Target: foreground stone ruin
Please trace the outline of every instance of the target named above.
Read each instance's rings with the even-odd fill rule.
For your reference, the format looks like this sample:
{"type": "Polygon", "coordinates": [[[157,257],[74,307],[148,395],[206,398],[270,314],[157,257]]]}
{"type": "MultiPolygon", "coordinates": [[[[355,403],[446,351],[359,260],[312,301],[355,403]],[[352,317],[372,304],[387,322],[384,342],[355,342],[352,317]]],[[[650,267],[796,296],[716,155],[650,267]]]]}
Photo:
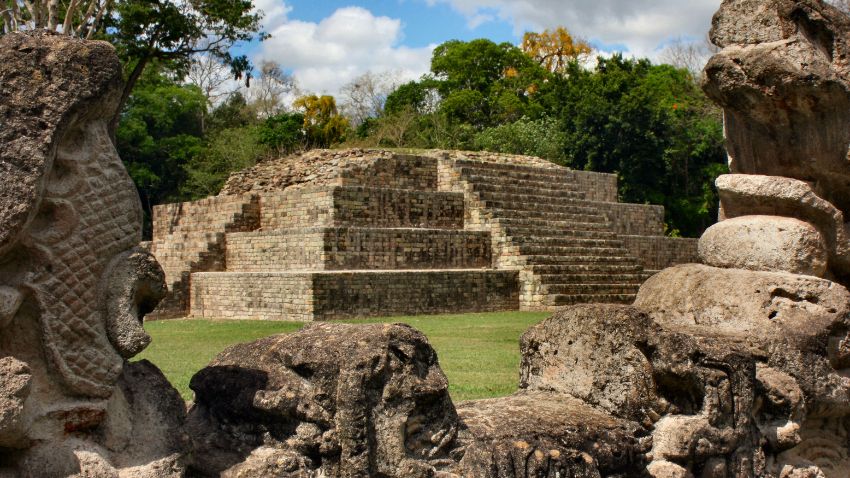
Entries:
{"type": "MultiPolygon", "coordinates": [[[[195,399],[188,412],[176,392],[152,363],[126,361],[149,343],[140,321],[164,294],[163,272],[149,254],[133,247],[140,238],[140,210],[130,182],[110,142],[106,119],[120,86],[120,67],[110,46],[48,34],[13,34],[0,38],[0,121],[0,169],[5,176],[0,198],[0,477],[215,477],[554,478],[558,477],[843,478],[850,475],[850,294],[843,284],[844,224],[836,190],[812,177],[778,177],[768,170],[737,171],[719,180],[725,218],[700,239],[699,250],[705,264],[680,264],[657,273],[640,288],[634,305],[586,304],[565,307],[522,334],[518,392],[503,398],[453,403],[436,354],[423,334],[406,325],[314,323],[296,332],[229,347],[191,379],[195,399]],[[34,77],[42,83],[37,92],[30,87],[34,77]]],[[[728,78],[742,79],[741,61],[725,61],[763,50],[837,55],[850,28],[841,14],[817,0],[757,2],[725,0],[714,22],[713,39],[725,48],[709,63],[708,92],[724,91],[728,78]],[[826,54],[820,41],[831,34],[836,43],[826,54]]],[[[731,152],[745,131],[760,126],[742,118],[727,124],[731,152]]],[[[828,75],[842,85],[840,68],[805,73],[802,88],[828,75]]],[[[793,124],[824,120],[820,113],[808,116],[787,108],[783,112],[793,124]]],[[[769,75],[753,80],[758,88],[776,79],[769,75]]]]}
{"type": "Polygon", "coordinates": [[[142,216],[137,192],[111,142],[108,125],[122,90],[121,66],[110,44],[79,41],[50,33],[6,34],[0,41],[0,309],[0,476],[43,477],[85,476],[180,477],[186,442],[182,431],[185,409],[182,399],[156,367],[146,361],[127,363],[151,341],[142,327],[141,317],[152,309],[165,294],[164,273],[151,255],[135,247],[141,239],[142,216]]]}
{"type": "Polygon", "coordinates": [[[617,203],[615,175],[569,170],[538,158],[479,153],[431,151],[412,156],[377,150],[315,151],[260,165],[232,175],[221,195],[196,202],[155,206],[152,251],[164,268],[172,292],[156,312],[159,317],[176,316],[252,318],[311,321],[363,316],[510,310],[545,310],[554,306],[588,302],[631,303],[641,282],[654,271],[673,264],[697,261],[696,240],[663,237],[663,207],[617,203]]]}

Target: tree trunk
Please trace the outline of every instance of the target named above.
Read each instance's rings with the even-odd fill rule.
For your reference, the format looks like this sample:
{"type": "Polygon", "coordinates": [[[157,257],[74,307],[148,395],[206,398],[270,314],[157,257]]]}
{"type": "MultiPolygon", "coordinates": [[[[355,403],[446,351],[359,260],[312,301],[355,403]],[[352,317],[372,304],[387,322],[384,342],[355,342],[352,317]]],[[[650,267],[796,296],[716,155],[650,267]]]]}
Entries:
{"type": "Polygon", "coordinates": [[[115,135],[120,118],[121,113],[135,85],[143,72],[146,65],[150,61],[150,56],[146,56],[141,58],[140,58],[130,74],[124,86],[119,103],[109,126],[111,136],[114,144],[116,143],[115,135]]]}
{"type": "Polygon", "coordinates": [[[79,4],[79,0],[71,0],[69,4],[65,14],[65,18],[63,24],[63,29],[62,33],[66,35],[73,35],[74,31],[72,25],[73,18],[76,10],[79,4]]]}
{"type": "Polygon", "coordinates": [[[82,37],[85,29],[92,16],[94,15],[98,2],[98,0],[90,0],[89,6],[85,12],[78,27],[73,34],[76,36],[82,37]]]}
{"type": "Polygon", "coordinates": [[[59,4],[58,0],[48,0],[48,17],[47,30],[55,31],[58,25],[58,8],[59,4]]]}
{"type": "Polygon", "coordinates": [[[96,16],[86,35],[85,39],[91,39],[92,37],[99,27],[103,17],[106,12],[111,8],[112,0],[106,0],[103,5],[98,11],[96,16]]]}
{"type": "Polygon", "coordinates": [[[23,24],[20,8],[18,4],[17,0],[10,0],[11,5],[13,22],[12,26],[13,30],[17,30],[22,22],[23,24]]]}

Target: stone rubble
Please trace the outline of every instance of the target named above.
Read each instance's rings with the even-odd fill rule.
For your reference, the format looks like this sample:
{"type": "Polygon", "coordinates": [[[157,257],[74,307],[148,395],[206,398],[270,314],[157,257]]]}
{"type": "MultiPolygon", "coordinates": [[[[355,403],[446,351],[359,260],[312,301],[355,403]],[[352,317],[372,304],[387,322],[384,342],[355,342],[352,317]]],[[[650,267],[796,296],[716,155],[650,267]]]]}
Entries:
{"type": "MultiPolygon", "coordinates": [[[[298,153],[282,158],[263,162],[255,166],[234,173],[229,177],[220,194],[225,195],[245,194],[251,192],[268,192],[279,191],[289,187],[307,184],[314,186],[329,184],[349,171],[367,169],[380,159],[389,159],[398,154],[390,150],[353,148],[340,150],[312,150],[302,153],[298,153]]],[[[491,162],[501,164],[517,164],[552,169],[559,168],[554,163],[537,157],[496,153],[435,150],[415,150],[408,153],[400,153],[445,160],[466,160],[491,162]]]]}

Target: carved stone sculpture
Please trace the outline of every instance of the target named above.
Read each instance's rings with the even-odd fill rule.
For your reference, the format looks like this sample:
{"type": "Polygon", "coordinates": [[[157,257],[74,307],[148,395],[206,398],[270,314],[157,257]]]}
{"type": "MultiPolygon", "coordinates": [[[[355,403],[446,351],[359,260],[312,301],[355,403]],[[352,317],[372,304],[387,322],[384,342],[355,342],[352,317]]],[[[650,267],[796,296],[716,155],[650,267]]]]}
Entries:
{"type": "Polygon", "coordinates": [[[450,464],[459,422],[448,394],[448,381],[438,365],[436,354],[422,334],[405,325],[351,325],[313,324],[294,334],[275,336],[226,349],[192,379],[191,386],[197,395],[187,423],[194,445],[192,468],[204,476],[301,476],[392,477],[425,477],[450,464]]]}
{"type": "Polygon", "coordinates": [[[137,193],[112,144],[108,125],[121,93],[121,68],[112,46],[101,42],[87,42],[45,32],[8,34],[0,38],[0,296],[0,450],[0,473],[10,469],[22,476],[180,476],[182,400],[157,369],[147,362],[126,363],[151,341],[142,328],[142,318],[164,295],[163,271],[150,255],[135,247],[141,239],[141,210],[137,193]]]}
{"type": "Polygon", "coordinates": [[[844,216],[850,209],[850,70],[847,58],[850,18],[821,0],[725,0],[713,20],[710,38],[722,50],[711,58],[705,70],[704,90],[724,111],[726,141],[732,174],[718,178],[717,186],[721,196],[721,219],[742,218],[733,223],[716,226],[704,236],[701,258],[709,265],[741,267],[756,270],[782,270],[836,279],[847,285],[850,274],[850,251],[844,216]],[[808,222],[823,237],[829,258],[826,271],[820,265],[818,240],[808,233],[808,238],[796,245],[779,241],[768,242],[769,235],[765,229],[760,235],[766,240],[758,247],[741,247],[734,236],[752,236],[754,222],[766,223],[771,218],[740,217],[758,215],[776,216],[771,221],[778,225],[786,217],[808,222]],[[778,262],[789,246],[794,256],[778,262]],[[731,258],[735,251],[747,251],[748,257],[731,258]],[[797,259],[812,263],[813,267],[802,264],[797,259]]]}
{"type": "Polygon", "coordinates": [[[724,108],[725,128],[731,173],[783,176],[811,182],[815,192],[846,214],[850,209],[850,164],[847,159],[850,142],[850,70],[847,34],[850,30],[850,19],[835,8],[820,0],[724,0],[712,23],[711,41],[722,49],[706,65],[704,87],[706,94],[724,108]]]}

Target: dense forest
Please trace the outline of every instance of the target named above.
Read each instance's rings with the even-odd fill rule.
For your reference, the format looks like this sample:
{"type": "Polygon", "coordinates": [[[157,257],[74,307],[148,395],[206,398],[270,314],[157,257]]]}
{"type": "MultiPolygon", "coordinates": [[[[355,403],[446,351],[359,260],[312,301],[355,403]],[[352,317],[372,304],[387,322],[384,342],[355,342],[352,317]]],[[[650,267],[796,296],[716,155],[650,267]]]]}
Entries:
{"type": "Polygon", "coordinates": [[[526,34],[520,46],[487,40],[447,41],[434,49],[429,73],[416,81],[403,83],[391,72],[369,72],[351,81],[335,96],[309,94],[310,85],[297,85],[284,66],[266,62],[255,66],[244,56],[231,56],[232,45],[266,38],[252,0],[180,2],[176,0],[36,0],[15,2],[0,14],[3,34],[19,29],[45,28],[82,38],[107,40],[116,46],[127,80],[119,111],[115,115],[117,148],[139,190],[148,218],[153,205],[217,195],[229,173],[265,160],[313,148],[348,147],[429,148],[476,150],[535,155],[572,168],[618,174],[621,201],[665,205],[668,235],[696,236],[715,221],[718,200],[712,183],[726,168],[720,111],[709,103],[698,86],[702,57],[685,47],[661,57],[671,64],[653,64],[650,60],[597,55],[587,43],[573,38],[565,28],[526,34]]]}

